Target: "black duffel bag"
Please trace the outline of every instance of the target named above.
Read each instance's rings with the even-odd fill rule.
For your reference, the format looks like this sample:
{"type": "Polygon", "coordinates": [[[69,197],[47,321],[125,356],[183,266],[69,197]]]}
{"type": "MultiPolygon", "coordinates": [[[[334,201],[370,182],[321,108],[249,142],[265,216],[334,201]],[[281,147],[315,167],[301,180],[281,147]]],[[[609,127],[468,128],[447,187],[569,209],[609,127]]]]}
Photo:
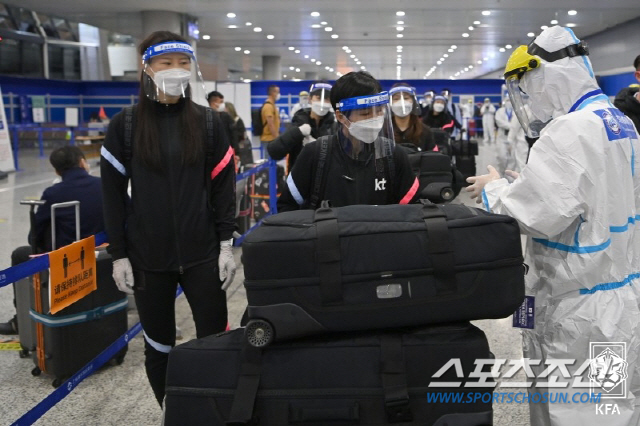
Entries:
{"type": "Polygon", "coordinates": [[[345,335],[317,337],[275,344],[263,349],[248,347],[244,341],[243,330],[239,329],[191,341],[173,348],[169,355],[164,406],[164,426],[214,426],[237,425],[273,426],[294,425],[364,425],[443,426],[448,425],[485,426],[492,424],[490,365],[481,369],[489,378],[485,387],[470,375],[476,370],[475,360],[492,358],[486,337],[482,331],[467,323],[414,330],[382,333],[362,332],[345,335]],[[448,387],[443,382],[458,382],[459,387],[448,387]],[[443,374],[436,374],[447,365],[443,374]]]}
{"type": "Polygon", "coordinates": [[[270,217],[246,238],[242,246],[249,319],[247,330],[249,341],[258,346],[267,344],[271,341],[336,331],[369,330],[467,320],[502,318],[512,314],[524,299],[524,271],[519,227],[514,218],[489,213],[462,205],[415,204],[376,206],[361,205],[287,212],[270,217]]]}

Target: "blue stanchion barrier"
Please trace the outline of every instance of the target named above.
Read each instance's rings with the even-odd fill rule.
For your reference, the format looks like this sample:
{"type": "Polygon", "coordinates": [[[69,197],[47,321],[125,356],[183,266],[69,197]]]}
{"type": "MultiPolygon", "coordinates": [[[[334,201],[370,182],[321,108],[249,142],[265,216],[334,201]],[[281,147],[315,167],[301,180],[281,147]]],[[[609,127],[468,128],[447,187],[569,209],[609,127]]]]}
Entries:
{"type": "Polygon", "coordinates": [[[70,132],[70,144],[75,146],[75,134],[79,131],[97,131],[106,132],[108,126],[106,124],[103,128],[91,127],[60,127],[42,126],[31,124],[11,124],[9,127],[9,131],[13,133],[13,146],[14,164],[16,171],[21,170],[18,168],[19,158],[19,136],[18,132],[23,131],[33,131],[38,132],[39,155],[44,157],[43,131],[61,131],[70,132]]]}
{"type": "Polygon", "coordinates": [[[34,407],[13,423],[12,426],[24,426],[31,425],[46,413],[50,409],[75,389],[79,383],[88,377],[117,354],[134,337],[142,330],[141,324],[137,323],[95,358],[88,363],[81,369],[54,391],[34,407]]]}
{"type": "MultiPolygon", "coordinates": [[[[276,161],[269,159],[263,163],[245,172],[236,175],[236,182],[249,178],[251,176],[256,174],[262,170],[267,169],[269,170],[269,182],[277,182],[277,165],[276,161]]],[[[270,211],[265,216],[273,215],[277,213],[277,185],[269,185],[269,203],[270,211]]],[[[262,223],[262,219],[239,237],[234,239],[234,246],[239,247],[242,243],[248,234],[258,227],[262,223]]]]}
{"type": "MultiPolygon", "coordinates": [[[[28,261],[1,271],[0,272],[0,288],[7,285],[20,280],[20,279],[25,278],[49,267],[49,257],[45,254],[31,259],[28,261]]],[[[105,232],[101,232],[95,235],[95,243],[97,247],[107,241],[107,237],[105,232]]]]}

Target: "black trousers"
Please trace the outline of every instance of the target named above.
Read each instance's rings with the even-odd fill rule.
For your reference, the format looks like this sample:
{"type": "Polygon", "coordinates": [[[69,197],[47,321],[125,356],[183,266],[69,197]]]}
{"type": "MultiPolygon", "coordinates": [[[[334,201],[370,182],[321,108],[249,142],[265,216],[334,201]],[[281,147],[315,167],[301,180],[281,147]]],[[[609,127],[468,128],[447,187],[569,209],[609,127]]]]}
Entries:
{"type": "Polygon", "coordinates": [[[165,393],[166,374],[169,350],[175,345],[176,332],[175,309],[175,294],[179,283],[191,308],[198,338],[225,331],[227,323],[226,293],[222,290],[216,261],[184,270],[183,275],[176,272],[150,272],[134,270],[134,293],[141,324],[144,332],[145,348],[145,368],[151,386],[156,398],[161,406],[165,393]]]}

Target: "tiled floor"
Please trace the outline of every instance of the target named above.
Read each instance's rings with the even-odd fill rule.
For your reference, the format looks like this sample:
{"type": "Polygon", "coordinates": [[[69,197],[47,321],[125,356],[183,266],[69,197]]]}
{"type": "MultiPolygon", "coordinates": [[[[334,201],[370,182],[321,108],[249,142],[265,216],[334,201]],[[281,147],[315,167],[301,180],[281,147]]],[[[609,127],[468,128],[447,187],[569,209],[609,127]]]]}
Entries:
{"type": "MultiPolygon", "coordinates": [[[[87,379],[34,424],[42,425],[161,425],[161,412],[148,385],[143,366],[143,339],[139,336],[130,341],[128,353],[122,365],[103,369],[87,379]]],[[[10,266],[10,253],[16,246],[25,244],[28,231],[28,209],[18,204],[21,199],[33,197],[38,198],[55,177],[47,158],[39,158],[36,151],[22,150],[20,158],[20,166],[23,170],[11,174],[8,180],[0,181],[0,270],[10,266]]],[[[0,423],[7,424],[13,422],[44,398],[52,391],[51,378],[44,375],[35,378],[29,373],[33,367],[32,359],[20,359],[16,351],[0,351],[0,423]]],[[[519,332],[511,327],[511,318],[501,320],[491,320],[475,322],[487,333],[492,351],[497,358],[520,359],[522,354],[519,332]]],[[[237,327],[246,303],[245,293],[242,284],[244,276],[240,260],[240,249],[234,249],[239,270],[233,285],[228,292],[229,318],[232,327],[237,327]]],[[[494,424],[498,426],[528,426],[528,406],[524,404],[494,404],[494,424]]],[[[182,332],[184,341],[194,338],[195,332],[185,297],[180,295],[176,303],[177,323],[182,332]]],[[[0,289],[0,322],[6,321],[14,314],[11,285],[0,289]]],[[[495,164],[495,147],[481,147],[477,170],[484,172],[488,163],[495,164]]],[[[138,321],[135,311],[129,311],[129,326],[138,321]]],[[[458,198],[466,204],[473,205],[465,193],[458,198]]],[[[98,168],[94,166],[94,174],[98,174],[98,168]]]]}

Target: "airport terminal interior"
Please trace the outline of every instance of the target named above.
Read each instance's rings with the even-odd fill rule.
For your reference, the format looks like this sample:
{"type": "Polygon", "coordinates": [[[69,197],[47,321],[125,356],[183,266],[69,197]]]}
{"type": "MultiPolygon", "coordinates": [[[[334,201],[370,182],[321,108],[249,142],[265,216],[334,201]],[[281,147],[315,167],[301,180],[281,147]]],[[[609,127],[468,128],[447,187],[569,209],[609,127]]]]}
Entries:
{"type": "MultiPolygon", "coordinates": [[[[13,286],[6,280],[14,248],[28,245],[32,219],[24,200],[39,200],[45,190],[60,181],[48,158],[55,149],[69,145],[80,147],[90,175],[101,176],[101,168],[122,166],[103,145],[110,119],[139,100],[140,75],[152,61],[141,57],[137,46],[153,31],[172,31],[191,44],[191,85],[203,91],[192,90],[193,101],[209,107],[205,94],[215,92],[246,125],[239,139],[250,160],[236,153],[236,243],[231,251],[238,270],[226,293],[229,330],[240,328],[247,305],[242,241],[273,213],[276,201],[268,191],[269,168],[251,172],[259,164],[270,164],[266,147],[271,138],[251,132],[256,111],[271,100],[281,135],[296,126],[294,107],[317,118],[311,103],[324,83],[330,87],[353,72],[368,71],[391,94],[400,82],[414,107],[410,115],[426,119],[440,99],[449,107],[454,131],[443,132],[448,149],[472,150],[449,155],[464,177],[488,174],[488,166],[496,166],[501,176],[508,168],[524,173],[529,149],[527,131],[514,111],[519,107],[504,76],[519,46],[526,45],[558,25],[574,37],[577,48],[560,59],[584,68],[580,56],[588,54],[587,75],[601,91],[586,90],[581,94],[613,107],[617,93],[640,84],[640,7],[637,0],[595,1],[458,0],[451,2],[358,0],[317,2],[304,0],[186,0],[92,2],[84,0],[0,0],[0,199],[0,323],[10,323],[15,314],[13,286]],[[516,124],[501,127],[499,114],[516,124]],[[275,85],[281,95],[271,97],[275,85]],[[526,154],[518,154],[517,142],[526,154]]],[[[128,350],[121,363],[107,362],[55,401],[49,395],[62,395],[53,375],[37,371],[38,354],[25,354],[18,333],[0,335],[0,424],[45,425],[161,425],[164,417],[145,372],[145,340],[142,331],[128,341],[128,350]]],[[[562,413],[551,423],[539,422],[537,404],[493,402],[493,426],[639,425],[640,412],[621,421],[618,417],[575,417],[562,413]]],[[[485,333],[495,359],[518,360],[523,358],[523,328],[515,327],[512,315],[499,319],[478,319],[471,322],[485,333]]],[[[197,338],[192,312],[183,293],[175,301],[177,346],[197,338]]],[[[610,135],[639,142],[632,121],[618,111],[613,118],[602,117],[610,135]]],[[[448,204],[484,209],[496,201],[487,186],[476,201],[464,187],[448,204]]],[[[277,161],[288,178],[280,177],[278,191],[298,200],[289,157],[277,161]]],[[[133,295],[125,296],[128,328],[134,327],[140,320],[133,295]]],[[[640,218],[638,209],[621,230],[610,223],[612,238],[631,229],[640,218]]],[[[523,370],[508,380],[521,383],[508,391],[527,393],[523,370]]],[[[524,54],[556,64],[544,47],[524,54]]],[[[569,73],[568,81],[560,86],[570,92],[581,75],[569,73]]],[[[640,280],[636,263],[622,283],[640,280]]],[[[402,116],[391,95],[386,114],[402,116]]],[[[534,68],[529,60],[516,75],[520,79],[534,68]]],[[[300,145],[314,139],[300,127],[300,145]]],[[[218,166],[231,168],[234,159],[225,157],[218,166]]],[[[635,201],[640,200],[637,171],[635,175],[635,201]]],[[[530,248],[524,233],[520,238],[523,251],[530,248]]],[[[638,349],[639,335],[628,347],[638,349]]],[[[634,356],[627,354],[631,373],[634,356]]],[[[640,322],[639,313],[627,320],[640,322]]],[[[629,259],[640,260],[638,250],[629,259]]],[[[629,161],[637,163],[637,150],[629,161]]],[[[259,126],[270,129],[271,120],[259,126]]],[[[327,114],[338,116],[335,107],[327,114]]]]}

